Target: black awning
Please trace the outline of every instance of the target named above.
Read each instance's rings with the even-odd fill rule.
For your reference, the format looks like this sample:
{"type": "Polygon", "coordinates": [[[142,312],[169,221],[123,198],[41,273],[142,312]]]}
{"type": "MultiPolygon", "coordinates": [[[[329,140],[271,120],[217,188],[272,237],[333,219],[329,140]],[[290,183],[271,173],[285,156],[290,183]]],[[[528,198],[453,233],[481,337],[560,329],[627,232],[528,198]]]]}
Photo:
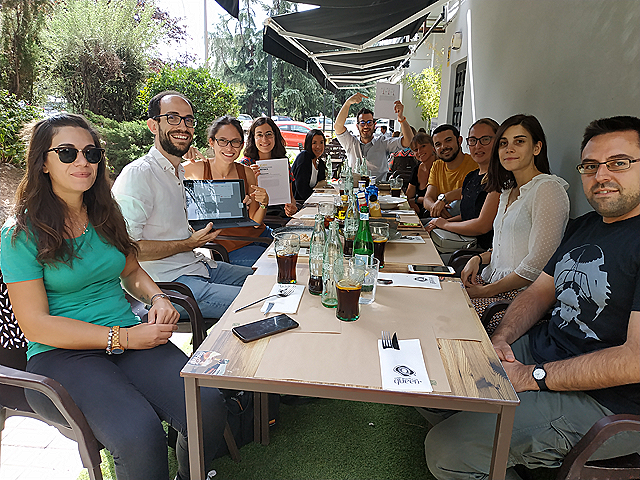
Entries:
{"type": "Polygon", "coordinates": [[[422,27],[424,32],[430,6],[437,0],[352,0],[305,0],[305,3],[320,5],[316,9],[295,13],[275,16],[268,19],[263,34],[263,50],[313,74],[322,86],[332,91],[351,86],[365,86],[379,80],[389,79],[411,56],[419,40],[416,35],[422,27]]]}
{"type": "Polygon", "coordinates": [[[239,14],[239,0],[216,0],[216,2],[228,12],[232,16],[237,19],[239,14]]]}

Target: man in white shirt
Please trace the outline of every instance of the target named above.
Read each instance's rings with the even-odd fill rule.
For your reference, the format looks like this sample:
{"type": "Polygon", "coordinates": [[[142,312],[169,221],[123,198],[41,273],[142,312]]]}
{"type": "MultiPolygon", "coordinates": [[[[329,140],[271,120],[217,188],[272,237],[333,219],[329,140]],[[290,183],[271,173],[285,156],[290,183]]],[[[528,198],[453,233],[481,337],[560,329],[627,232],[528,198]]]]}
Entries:
{"type": "Polygon", "coordinates": [[[138,242],[140,251],[138,257],[141,265],[155,281],[176,281],[186,284],[192,291],[204,316],[211,318],[219,318],[237,296],[246,277],[252,273],[252,268],[216,262],[192,250],[216,238],[219,232],[212,230],[212,224],[195,232],[189,226],[186,213],[186,199],[183,184],[184,170],[181,164],[182,158],[192,143],[196,122],[190,101],[179,92],[165,91],[152,98],[149,105],[147,125],[155,137],[154,144],[148,154],[126,166],[115,181],[112,190],[126,220],[130,235],[138,242]]]}
{"type": "Polygon", "coordinates": [[[404,106],[400,101],[396,101],[394,109],[398,116],[398,121],[401,126],[402,136],[398,138],[388,138],[381,136],[374,137],[375,127],[375,121],[371,110],[363,108],[359,111],[356,117],[358,130],[361,134],[359,139],[345,128],[345,122],[348,116],[350,106],[361,102],[366,96],[360,93],[356,93],[348,99],[342,107],[336,119],[335,129],[338,140],[345,149],[348,161],[353,169],[360,158],[365,158],[371,175],[379,179],[385,179],[389,169],[389,155],[408,147],[413,137],[413,133],[409,124],[403,114],[404,106]]]}

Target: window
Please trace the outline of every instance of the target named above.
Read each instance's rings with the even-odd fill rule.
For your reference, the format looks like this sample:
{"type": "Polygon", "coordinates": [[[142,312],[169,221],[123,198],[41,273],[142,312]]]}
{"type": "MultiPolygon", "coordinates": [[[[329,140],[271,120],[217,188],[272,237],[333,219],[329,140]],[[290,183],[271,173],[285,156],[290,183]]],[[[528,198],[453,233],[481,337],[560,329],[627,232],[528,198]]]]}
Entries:
{"type": "Polygon", "coordinates": [[[467,65],[466,61],[457,65],[455,75],[455,80],[453,96],[453,107],[451,124],[460,130],[461,122],[463,105],[464,89],[467,65]]]}

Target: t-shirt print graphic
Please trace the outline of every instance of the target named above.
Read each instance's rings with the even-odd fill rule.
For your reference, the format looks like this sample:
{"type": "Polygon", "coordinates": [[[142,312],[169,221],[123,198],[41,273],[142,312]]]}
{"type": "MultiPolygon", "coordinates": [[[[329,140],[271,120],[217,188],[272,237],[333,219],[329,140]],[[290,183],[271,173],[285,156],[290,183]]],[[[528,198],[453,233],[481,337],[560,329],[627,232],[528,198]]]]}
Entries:
{"type": "Polygon", "coordinates": [[[555,280],[556,297],[560,303],[555,309],[553,313],[564,320],[558,327],[564,329],[574,322],[587,338],[600,339],[592,329],[599,315],[606,305],[611,292],[607,277],[607,272],[601,269],[605,261],[603,252],[598,245],[587,244],[573,249],[564,255],[561,260],[557,263],[554,276],[555,280]]]}

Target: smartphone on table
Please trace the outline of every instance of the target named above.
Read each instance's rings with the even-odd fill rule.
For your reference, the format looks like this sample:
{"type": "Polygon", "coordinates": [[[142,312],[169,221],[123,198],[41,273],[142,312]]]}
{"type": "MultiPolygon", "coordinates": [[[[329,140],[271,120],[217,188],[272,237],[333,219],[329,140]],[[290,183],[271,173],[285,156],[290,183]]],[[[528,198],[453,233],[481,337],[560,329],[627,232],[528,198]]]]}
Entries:
{"type": "Polygon", "coordinates": [[[408,271],[411,273],[425,274],[429,274],[443,276],[455,276],[456,273],[453,267],[440,265],[430,265],[408,264],[408,271]]]}
{"type": "Polygon", "coordinates": [[[237,326],[232,328],[233,333],[242,341],[246,343],[256,340],[278,333],[295,328],[300,325],[286,314],[281,314],[243,325],[237,326]]]}

